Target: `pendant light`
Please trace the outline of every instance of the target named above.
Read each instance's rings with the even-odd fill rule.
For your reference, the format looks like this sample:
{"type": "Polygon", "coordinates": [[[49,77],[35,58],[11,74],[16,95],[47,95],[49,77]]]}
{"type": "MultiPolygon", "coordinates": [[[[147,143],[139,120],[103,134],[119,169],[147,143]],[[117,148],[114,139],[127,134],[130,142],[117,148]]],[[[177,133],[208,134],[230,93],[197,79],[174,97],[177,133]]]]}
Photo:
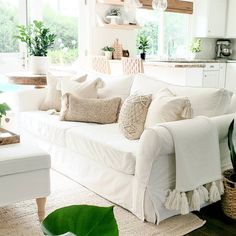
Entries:
{"type": "Polygon", "coordinates": [[[168,0],[153,0],[152,3],[152,8],[155,10],[160,10],[165,11],[167,9],[168,5],[168,0]]]}

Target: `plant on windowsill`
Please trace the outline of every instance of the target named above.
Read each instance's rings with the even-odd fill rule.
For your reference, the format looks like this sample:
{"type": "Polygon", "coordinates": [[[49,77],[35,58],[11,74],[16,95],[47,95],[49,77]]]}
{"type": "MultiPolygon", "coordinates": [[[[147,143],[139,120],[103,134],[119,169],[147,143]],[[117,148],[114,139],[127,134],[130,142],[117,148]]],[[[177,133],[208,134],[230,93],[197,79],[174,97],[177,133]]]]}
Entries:
{"type": "Polygon", "coordinates": [[[19,40],[27,45],[29,56],[30,54],[31,69],[34,74],[46,74],[48,66],[48,61],[47,56],[49,48],[53,46],[56,36],[56,35],[51,33],[49,28],[45,27],[42,21],[38,21],[34,20],[33,23],[26,27],[23,25],[18,25],[19,34],[15,36],[19,40]]]}
{"type": "Polygon", "coordinates": [[[149,43],[148,37],[145,35],[140,35],[138,38],[138,48],[140,51],[140,56],[142,60],[145,60],[146,58],[146,53],[149,48],[150,48],[149,43]]]}
{"type": "MultiPolygon", "coordinates": [[[[3,103],[1,103],[0,106],[0,129],[2,125],[2,118],[7,115],[7,111],[11,110],[9,109],[11,108],[7,105],[9,104],[3,103]]],[[[7,118],[5,118],[8,123],[9,121],[9,119],[7,118]]]]}
{"type": "Polygon", "coordinates": [[[58,209],[53,212],[46,217],[42,223],[41,227],[44,234],[50,236],[58,235],[79,236],[85,235],[90,236],[97,235],[118,236],[119,232],[118,231],[118,227],[114,215],[113,211],[113,207],[102,207],[86,205],[73,205],[58,209]]]}
{"type": "Polygon", "coordinates": [[[231,218],[236,219],[236,154],[234,145],[233,140],[234,123],[234,119],[233,119],[229,127],[228,132],[228,145],[230,153],[231,161],[233,168],[233,169],[226,170],[223,174],[224,178],[224,186],[225,192],[223,196],[222,203],[222,207],[225,214],[231,218]]]}
{"type": "Polygon", "coordinates": [[[196,58],[198,53],[201,52],[201,39],[194,39],[191,43],[190,47],[191,55],[191,59],[195,59],[196,58]]]}
{"type": "Polygon", "coordinates": [[[112,59],[112,55],[115,50],[113,47],[106,46],[102,48],[102,50],[107,58],[110,60],[112,59]]]}

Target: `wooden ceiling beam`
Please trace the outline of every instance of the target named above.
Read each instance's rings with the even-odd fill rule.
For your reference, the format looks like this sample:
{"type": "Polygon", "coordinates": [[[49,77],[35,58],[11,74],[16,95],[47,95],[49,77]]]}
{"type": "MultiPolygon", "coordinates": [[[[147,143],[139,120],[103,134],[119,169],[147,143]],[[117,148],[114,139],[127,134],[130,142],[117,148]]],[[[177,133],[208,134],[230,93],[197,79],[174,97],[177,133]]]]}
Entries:
{"type": "MultiPolygon", "coordinates": [[[[193,2],[184,1],[176,0],[168,0],[168,6],[166,11],[169,12],[173,12],[187,14],[192,14],[193,12],[193,2]]],[[[139,1],[143,4],[143,8],[148,9],[152,9],[152,0],[141,0],[139,1]]]]}

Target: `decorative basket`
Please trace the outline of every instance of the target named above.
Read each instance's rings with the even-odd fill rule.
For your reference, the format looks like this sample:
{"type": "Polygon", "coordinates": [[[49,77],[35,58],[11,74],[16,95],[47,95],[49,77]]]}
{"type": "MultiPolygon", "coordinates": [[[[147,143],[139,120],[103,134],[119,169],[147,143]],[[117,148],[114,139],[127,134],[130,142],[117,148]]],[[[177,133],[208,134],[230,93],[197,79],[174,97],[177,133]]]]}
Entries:
{"type": "Polygon", "coordinates": [[[224,214],[233,219],[236,219],[236,183],[229,180],[230,175],[233,174],[233,169],[229,169],[231,170],[228,170],[223,173],[224,179],[223,178],[225,192],[224,193],[221,203],[222,203],[222,207],[224,214]]]}

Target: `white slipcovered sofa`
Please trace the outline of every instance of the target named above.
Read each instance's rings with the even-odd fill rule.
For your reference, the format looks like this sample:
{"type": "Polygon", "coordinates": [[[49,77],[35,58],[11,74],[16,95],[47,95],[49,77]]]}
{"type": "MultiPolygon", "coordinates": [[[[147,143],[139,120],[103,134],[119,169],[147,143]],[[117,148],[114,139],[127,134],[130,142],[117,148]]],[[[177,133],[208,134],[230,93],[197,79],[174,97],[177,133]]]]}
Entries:
{"type": "MultiPolygon", "coordinates": [[[[157,223],[180,212],[166,210],[163,205],[168,190],[175,186],[175,153],[173,141],[169,132],[162,127],[157,125],[144,131],[140,140],[128,140],[119,131],[117,123],[105,125],[86,123],[59,121],[58,115],[50,115],[46,112],[37,110],[45,95],[45,89],[35,90],[21,91],[17,95],[17,101],[21,117],[21,124],[22,134],[37,141],[38,145],[51,154],[53,168],[75,180],[105,198],[127,209],[141,219],[157,223]]],[[[112,80],[106,78],[107,86],[103,93],[110,97],[119,95],[124,98],[137,91],[145,93],[156,93],[160,88],[167,87],[177,94],[189,97],[195,114],[208,116],[216,124],[219,134],[222,170],[232,167],[231,166],[227,143],[227,130],[230,122],[236,115],[232,112],[236,111],[234,97],[230,92],[220,89],[192,88],[173,86],[144,75],[137,75],[132,83],[132,78],[112,80]],[[115,86],[111,87],[113,82],[115,86]]]]}

